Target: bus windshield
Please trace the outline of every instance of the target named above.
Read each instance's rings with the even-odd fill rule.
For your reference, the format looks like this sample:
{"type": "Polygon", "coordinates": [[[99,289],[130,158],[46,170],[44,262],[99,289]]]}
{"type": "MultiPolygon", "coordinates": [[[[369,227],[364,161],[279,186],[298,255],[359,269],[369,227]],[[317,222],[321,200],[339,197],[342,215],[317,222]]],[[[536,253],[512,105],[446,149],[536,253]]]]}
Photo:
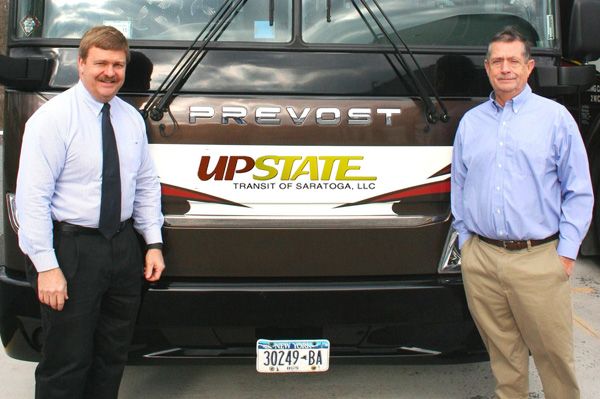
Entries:
{"type": "MultiPolygon", "coordinates": [[[[20,38],[32,37],[53,39],[72,38],[81,38],[87,29],[96,25],[111,25],[122,31],[128,39],[139,40],[193,40],[227,0],[20,0],[17,7],[16,36],[20,38]]],[[[292,35],[292,0],[277,0],[272,9],[270,0],[249,0],[241,9],[218,40],[223,41],[268,42],[290,42],[292,35]]]]}
{"type": "MultiPolygon", "coordinates": [[[[554,46],[555,32],[553,1],[541,0],[377,0],[378,3],[408,46],[479,46],[486,45],[494,33],[509,25],[517,27],[535,46],[546,48],[554,46]]],[[[303,16],[302,20],[303,40],[308,43],[351,44],[367,44],[378,43],[387,44],[387,40],[361,0],[331,0],[328,7],[328,0],[302,0],[303,16]],[[326,11],[329,15],[329,22],[325,15],[326,11]]],[[[364,1],[375,14],[378,19],[381,15],[372,0],[364,1]]]]}
{"type": "MultiPolygon", "coordinates": [[[[517,27],[536,47],[550,48],[556,45],[555,8],[554,1],[542,0],[378,0],[376,4],[371,0],[300,0],[301,4],[301,20],[302,40],[308,44],[336,44],[347,45],[389,44],[386,35],[380,30],[370,12],[374,12],[377,19],[382,20],[377,5],[382,9],[408,46],[485,46],[494,33],[509,25],[517,27]]],[[[21,38],[46,38],[51,39],[80,38],[86,30],[93,26],[102,24],[115,26],[123,32],[128,39],[139,40],[189,41],[194,39],[223,5],[232,0],[18,0],[16,17],[16,37],[21,38]]],[[[221,41],[286,43],[292,40],[292,0],[248,0],[217,40],[221,41]]]]}

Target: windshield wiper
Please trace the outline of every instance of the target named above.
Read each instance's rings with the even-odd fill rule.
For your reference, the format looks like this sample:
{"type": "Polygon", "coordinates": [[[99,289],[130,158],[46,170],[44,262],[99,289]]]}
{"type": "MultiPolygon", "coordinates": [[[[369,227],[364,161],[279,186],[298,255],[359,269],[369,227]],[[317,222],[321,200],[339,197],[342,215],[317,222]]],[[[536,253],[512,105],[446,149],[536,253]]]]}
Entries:
{"type": "Polygon", "coordinates": [[[247,0],[229,0],[224,2],[180,58],[165,79],[146,104],[141,112],[144,118],[148,116],[155,121],[160,121],[163,117],[165,112],[169,107],[175,93],[179,91],[189,78],[195,69],[207,54],[206,47],[209,42],[214,39],[217,40],[229,25],[241,9],[246,4],[247,0]],[[200,47],[194,48],[201,39],[203,43],[200,47]]]}
{"type": "MultiPolygon", "coordinates": [[[[381,53],[386,59],[396,74],[399,79],[406,85],[410,84],[413,91],[418,92],[418,90],[414,84],[414,80],[411,82],[406,81],[404,76],[397,67],[397,66],[386,52],[381,53]]],[[[358,13],[361,18],[365,23],[367,27],[373,36],[377,40],[378,38],[377,33],[373,29],[373,28],[369,23],[366,17],[360,9],[354,4],[355,9],[358,13]]],[[[396,56],[397,63],[401,64],[405,71],[407,67],[404,63],[403,65],[404,60],[396,56]]]]}
{"type": "MultiPolygon", "coordinates": [[[[443,122],[448,122],[450,118],[446,108],[435,89],[425,74],[409,47],[400,36],[388,17],[379,4],[377,0],[371,0],[387,24],[392,30],[394,34],[406,50],[417,69],[422,79],[426,84],[428,88],[435,98],[441,109],[441,114],[438,114],[437,108],[420,80],[409,66],[404,56],[392,38],[385,29],[384,25],[365,0],[352,0],[353,5],[375,38],[377,38],[376,33],[366,17],[360,9],[357,1],[361,3],[374,21],[381,32],[394,49],[394,56],[399,65],[405,70],[415,90],[424,103],[426,120],[430,123],[436,123],[439,119],[443,122]]],[[[394,65],[391,59],[386,55],[386,57],[399,77],[403,79],[400,73],[394,65]]]]}

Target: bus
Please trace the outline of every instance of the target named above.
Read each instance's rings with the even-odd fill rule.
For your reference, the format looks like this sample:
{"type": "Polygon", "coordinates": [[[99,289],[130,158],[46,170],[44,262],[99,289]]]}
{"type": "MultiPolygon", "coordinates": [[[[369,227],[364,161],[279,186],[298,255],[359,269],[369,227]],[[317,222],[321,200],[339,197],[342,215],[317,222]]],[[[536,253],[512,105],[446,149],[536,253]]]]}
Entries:
{"type": "MultiPolygon", "coordinates": [[[[24,275],[25,259],[18,246],[14,195],[24,123],[42,104],[77,82],[77,48],[83,32],[95,25],[113,25],[130,41],[131,58],[120,97],[138,109],[145,119],[152,156],[161,180],[166,270],[160,282],[145,285],[129,362],[148,363],[177,359],[257,359],[259,371],[322,371],[331,358],[424,356],[443,357],[484,351],[467,307],[462,284],[456,233],[452,230],[449,194],[452,145],[458,123],[465,112],[488,99],[491,89],[482,63],[491,37],[506,26],[516,26],[532,43],[536,67],[529,83],[535,92],[565,104],[579,123],[588,148],[595,182],[600,175],[598,153],[600,87],[592,61],[600,55],[599,1],[513,0],[16,0],[10,2],[7,55],[0,57],[0,82],[6,87],[4,140],[5,262],[0,267],[0,333],[6,353],[17,359],[37,360],[40,348],[39,304],[24,275]]],[[[598,250],[594,236],[584,247],[591,253],[598,250]]]]}

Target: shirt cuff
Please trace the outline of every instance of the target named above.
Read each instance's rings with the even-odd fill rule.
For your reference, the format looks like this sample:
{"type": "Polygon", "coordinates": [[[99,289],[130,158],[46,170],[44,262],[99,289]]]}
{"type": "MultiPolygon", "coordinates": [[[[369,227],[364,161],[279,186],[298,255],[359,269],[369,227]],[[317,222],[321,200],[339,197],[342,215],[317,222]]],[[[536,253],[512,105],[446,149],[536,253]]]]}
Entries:
{"type": "Polygon", "coordinates": [[[38,273],[39,273],[53,269],[58,268],[59,266],[54,250],[51,251],[41,252],[37,254],[28,256],[35,267],[38,273]]]}
{"type": "Polygon", "coordinates": [[[163,242],[162,238],[161,229],[159,228],[152,228],[142,233],[143,236],[146,244],[158,243],[162,243],[163,242]]]}
{"type": "Polygon", "coordinates": [[[579,251],[580,244],[574,243],[560,237],[559,242],[557,249],[557,253],[562,256],[572,259],[576,259],[579,251]]]}

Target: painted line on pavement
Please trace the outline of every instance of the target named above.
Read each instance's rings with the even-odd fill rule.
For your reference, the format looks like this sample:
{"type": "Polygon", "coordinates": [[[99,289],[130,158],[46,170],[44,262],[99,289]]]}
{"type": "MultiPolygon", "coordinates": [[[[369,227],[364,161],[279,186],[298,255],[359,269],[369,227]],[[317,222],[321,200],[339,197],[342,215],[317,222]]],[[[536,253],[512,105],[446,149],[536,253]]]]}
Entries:
{"type": "Polygon", "coordinates": [[[573,318],[574,324],[578,326],[590,335],[598,339],[600,339],[600,333],[599,333],[583,319],[577,315],[575,314],[574,313],[573,318]]]}

